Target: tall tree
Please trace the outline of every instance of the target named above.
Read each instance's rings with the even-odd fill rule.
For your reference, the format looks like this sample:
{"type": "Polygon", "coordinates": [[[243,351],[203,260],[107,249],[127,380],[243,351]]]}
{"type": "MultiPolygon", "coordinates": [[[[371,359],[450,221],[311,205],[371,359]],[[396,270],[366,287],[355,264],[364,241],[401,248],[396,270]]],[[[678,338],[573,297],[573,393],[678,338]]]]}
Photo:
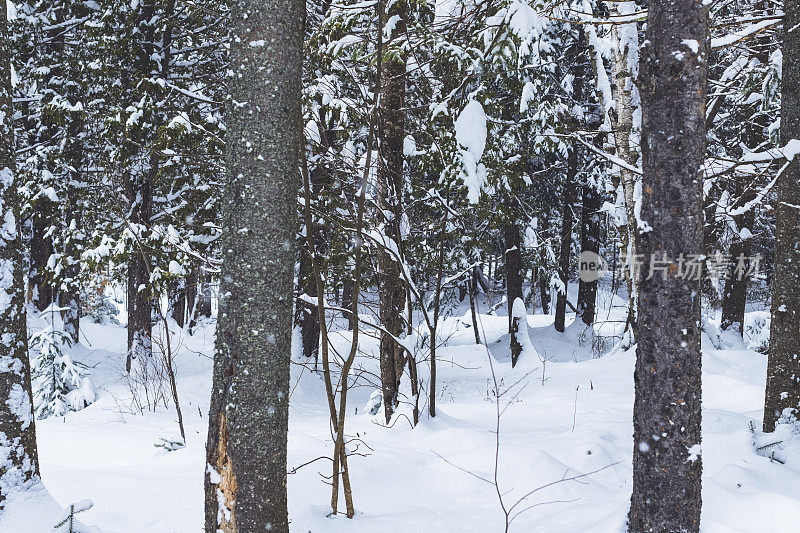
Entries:
{"type": "MultiPolygon", "coordinates": [[[[764,431],[773,431],[777,420],[787,408],[796,411],[800,403],[800,246],[800,210],[796,209],[800,202],[800,159],[793,157],[777,178],[778,201],[775,206],[776,225],[770,337],[763,425],[764,431]]],[[[784,4],[783,70],[781,112],[781,143],[795,142],[800,136],[800,32],[796,31],[800,23],[800,3],[786,0],[784,4]]]]}
{"type": "Polygon", "coordinates": [[[706,142],[705,103],[707,79],[708,8],[697,0],[651,0],[648,5],[648,18],[640,81],[643,113],[643,182],[642,217],[649,226],[640,238],[645,261],[638,298],[637,357],[635,372],[633,487],[628,527],[631,532],[697,532],[700,526],[702,461],[700,456],[701,420],[700,283],[693,271],[687,268],[687,261],[701,257],[703,244],[701,195],[702,181],[699,171],[704,159],[706,142]]]}
{"type": "Polygon", "coordinates": [[[230,38],[229,97],[227,111],[227,173],[223,217],[221,295],[207,447],[207,467],[205,481],[206,532],[288,531],[286,488],[286,467],[296,207],[299,183],[301,70],[305,1],[270,2],[263,0],[238,0],[231,3],[230,38]]]}
{"type": "Polygon", "coordinates": [[[381,331],[380,348],[380,367],[385,417],[388,424],[398,403],[399,386],[405,363],[404,351],[395,339],[403,333],[403,312],[406,307],[406,290],[403,283],[399,261],[403,254],[401,228],[402,215],[405,112],[403,108],[406,94],[406,52],[401,45],[405,29],[405,2],[396,1],[389,4],[388,19],[394,22],[382,59],[383,80],[381,86],[381,104],[379,110],[378,133],[380,159],[377,172],[378,194],[377,203],[380,210],[384,234],[396,244],[400,259],[387,250],[382,249],[378,251],[379,278],[380,320],[386,331],[381,331]]]}
{"type": "Polygon", "coordinates": [[[519,322],[514,320],[513,313],[513,307],[516,299],[523,299],[523,283],[521,247],[522,245],[519,227],[512,223],[508,223],[503,226],[505,247],[505,262],[509,328],[510,336],[510,345],[512,357],[512,366],[515,366],[522,351],[522,346],[517,337],[519,322]]]}
{"type": "Polygon", "coordinates": [[[554,326],[557,331],[565,332],[566,311],[568,300],[568,290],[570,275],[573,224],[574,220],[573,210],[576,191],[576,177],[578,172],[579,158],[576,142],[570,149],[567,159],[567,170],[562,195],[562,218],[560,236],[560,245],[558,259],[558,275],[561,283],[556,298],[554,326]]]}
{"type": "Polygon", "coordinates": [[[11,56],[7,24],[7,2],[0,2],[0,213],[4,222],[0,234],[0,297],[0,330],[4,334],[0,347],[0,466],[0,514],[2,514],[5,500],[11,491],[22,489],[38,476],[38,458],[31,395],[30,365],[28,356],[21,244],[17,224],[20,214],[18,193],[15,178],[15,156],[13,138],[12,90],[10,60],[11,56]]]}
{"type": "MultiPolygon", "coordinates": [[[[581,253],[586,252],[598,254],[600,250],[601,218],[600,211],[602,204],[602,199],[592,183],[583,184],[582,191],[581,224],[581,253]]],[[[594,323],[596,309],[597,291],[598,284],[597,280],[587,281],[580,279],[577,303],[577,313],[585,325],[590,326],[594,323]]]]}

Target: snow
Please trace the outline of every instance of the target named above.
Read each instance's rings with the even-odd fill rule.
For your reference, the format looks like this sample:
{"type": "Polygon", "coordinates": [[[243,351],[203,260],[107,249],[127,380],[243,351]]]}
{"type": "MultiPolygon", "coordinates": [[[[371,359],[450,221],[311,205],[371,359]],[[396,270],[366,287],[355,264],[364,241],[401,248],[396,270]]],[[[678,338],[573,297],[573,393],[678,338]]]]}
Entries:
{"type": "Polygon", "coordinates": [[[475,100],[471,100],[462,111],[455,122],[456,140],[464,147],[473,154],[476,160],[480,160],[484,152],[487,139],[487,119],[483,108],[481,104],[475,100]]]}
{"type": "MultiPolygon", "coordinates": [[[[347,422],[349,435],[359,435],[372,451],[350,458],[356,518],[329,517],[329,488],[320,476],[330,468],[320,461],[289,475],[289,508],[292,532],[359,533],[420,531],[469,532],[503,531],[495,487],[477,478],[493,478],[496,413],[489,385],[491,362],[501,388],[520,382],[502,414],[498,479],[507,501],[512,502],[530,490],[562,478],[602,470],[575,481],[563,481],[540,491],[527,503],[542,504],[520,515],[511,525],[510,532],[623,532],[631,493],[633,375],[635,351],[613,348],[612,335],[619,335],[626,297],[601,290],[599,305],[607,321],[591,329],[570,318],[564,334],[553,329],[553,316],[515,301],[514,315],[527,318],[529,350],[525,349],[516,368],[511,369],[507,317],[485,314],[492,301],[480,294],[478,302],[482,344],[476,346],[469,309],[462,306],[441,322],[439,333],[437,418],[423,416],[415,430],[401,416],[388,428],[370,413],[380,401],[374,377],[378,342],[368,334],[360,336],[364,353],[358,356],[352,376],[361,375],[351,391],[347,422]]],[[[124,327],[87,322],[81,326],[87,341],[71,348],[70,357],[91,367],[98,400],[81,411],[37,421],[42,479],[57,503],[49,502],[53,518],[72,502],[90,498],[95,506],[80,515],[83,523],[95,525],[105,533],[152,531],[190,533],[203,528],[203,477],[207,469],[205,446],[215,324],[208,321],[193,334],[176,333],[178,385],[187,432],[186,447],[169,452],[153,444],[178,436],[174,409],[161,406],[154,412],[132,410],[130,391],[122,378],[126,338],[124,327]]],[[[795,513],[800,511],[800,446],[789,441],[775,456],[790,459],[786,466],[757,452],[750,424],[761,425],[766,357],[748,349],[739,337],[716,330],[717,316],[704,319],[703,388],[703,532],[793,530],[795,513]]],[[[297,364],[292,366],[288,470],[331,452],[330,431],[321,376],[297,364]]],[[[746,341],[764,333],[763,311],[748,312],[746,341]]],[[[350,333],[334,326],[331,341],[338,352],[346,354],[350,333]]],[[[15,522],[15,528],[0,530],[37,533],[53,527],[33,529],[15,522]]],[[[686,451],[687,460],[700,458],[700,443],[686,451]]],[[[427,363],[419,362],[420,375],[427,378],[427,363]]],[[[567,287],[568,297],[574,302],[576,286],[567,287]]],[[[424,390],[420,410],[427,414],[424,390]]],[[[25,503],[33,515],[39,507],[25,503]]]]}
{"type": "Polygon", "coordinates": [[[758,33],[771,26],[775,25],[780,22],[779,18],[760,21],[752,24],[725,36],[711,39],[711,48],[722,48],[736,43],[758,33]]]}
{"type": "Polygon", "coordinates": [[[460,152],[462,161],[465,171],[462,175],[465,184],[468,188],[468,198],[471,203],[477,203],[481,191],[486,181],[486,169],[484,165],[479,163],[486,147],[487,135],[487,120],[482,104],[472,99],[465,107],[455,121],[455,134],[457,142],[466,149],[460,152]]]}

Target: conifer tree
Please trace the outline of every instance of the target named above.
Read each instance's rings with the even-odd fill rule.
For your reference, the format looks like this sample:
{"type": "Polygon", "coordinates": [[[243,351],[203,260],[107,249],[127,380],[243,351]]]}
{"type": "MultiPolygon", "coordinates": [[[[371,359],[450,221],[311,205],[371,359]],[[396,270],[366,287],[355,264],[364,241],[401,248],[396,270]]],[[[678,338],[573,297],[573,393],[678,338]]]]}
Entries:
{"type": "Polygon", "coordinates": [[[7,3],[3,1],[0,5],[0,213],[4,222],[0,231],[0,320],[0,330],[3,334],[0,349],[0,512],[2,515],[6,498],[15,490],[25,490],[39,475],[35,427],[32,409],[30,367],[27,349],[26,322],[24,307],[25,298],[22,271],[22,253],[18,223],[20,219],[19,198],[16,184],[13,124],[10,41],[7,26],[7,3]]]}
{"type": "Polygon", "coordinates": [[[302,49],[305,1],[269,2],[262,0],[237,0],[231,4],[230,33],[229,99],[227,106],[227,169],[222,240],[221,309],[219,315],[207,449],[205,488],[206,532],[240,532],[261,531],[288,532],[286,476],[292,296],[294,269],[295,218],[299,178],[302,49]]]}
{"type": "Polygon", "coordinates": [[[633,485],[628,530],[634,533],[652,531],[697,532],[700,526],[702,461],[701,456],[701,420],[700,281],[685,262],[701,258],[703,242],[701,198],[702,184],[699,170],[704,160],[706,143],[705,104],[708,64],[708,15],[706,7],[692,0],[651,0],[648,5],[648,20],[640,82],[643,114],[643,182],[642,217],[647,227],[640,238],[645,262],[638,294],[637,355],[635,374],[633,485]]]}
{"type": "Polygon", "coordinates": [[[796,30],[800,22],[800,5],[796,2],[788,0],[784,2],[783,78],[782,87],[780,143],[787,145],[786,154],[789,161],[777,177],[778,199],[776,204],[775,261],[772,288],[772,300],[768,366],[763,425],[764,432],[774,430],[776,421],[788,410],[790,416],[797,418],[797,410],[800,405],[800,247],[800,210],[795,206],[800,205],[800,160],[794,155],[796,150],[794,144],[800,136],[800,33],[796,30]]]}

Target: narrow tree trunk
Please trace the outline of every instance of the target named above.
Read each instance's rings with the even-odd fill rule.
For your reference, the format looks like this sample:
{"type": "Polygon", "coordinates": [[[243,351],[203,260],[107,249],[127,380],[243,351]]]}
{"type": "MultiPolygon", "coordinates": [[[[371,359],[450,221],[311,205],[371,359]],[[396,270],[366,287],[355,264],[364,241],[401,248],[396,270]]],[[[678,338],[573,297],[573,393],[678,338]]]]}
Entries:
{"type": "Polygon", "coordinates": [[[0,211],[5,224],[0,235],[0,263],[4,272],[12,274],[4,276],[0,288],[5,294],[4,304],[0,310],[0,329],[4,336],[4,342],[0,343],[0,361],[3,367],[0,373],[0,456],[2,463],[0,470],[0,516],[3,512],[6,498],[15,490],[25,490],[28,482],[39,475],[34,416],[32,406],[30,367],[28,355],[21,243],[17,223],[20,219],[20,204],[15,177],[15,157],[13,135],[12,89],[10,63],[11,54],[7,26],[7,4],[0,1],[0,211]]]}
{"type": "MultiPolygon", "coordinates": [[[[752,238],[738,238],[730,247],[731,267],[726,278],[722,298],[722,304],[721,329],[725,330],[735,328],[741,337],[744,332],[744,328],[748,283],[749,258],[751,254],[752,238]]],[[[752,229],[754,221],[754,212],[751,208],[744,216],[740,217],[737,222],[738,229],[745,228],[752,229]]]]}
{"type": "MultiPolygon", "coordinates": [[[[130,372],[133,360],[152,358],[152,289],[149,275],[151,268],[148,252],[142,241],[146,235],[152,214],[153,190],[153,183],[158,172],[159,155],[157,150],[152,147],[150,153],[147,157],[147,167],[141,170],[130,168],[125,175],[125,192],[128,202],[128,217],[132,231],[138,236],[128,257],[128,326],[128,351],[125,369],[130,372]]],[[[155,0],[144,0],[141,5],[138,17],[138,28],[136,48],[138,73],[136,77],[145,78],[158,73],[158,65],[152,63],[155,52],[154,39],[155,0]]],[[[138,154],[141,148],[136,141],[128,141],[129,154],[138,154]]]]}
{"type": "Polygon", "coordinates": [[[513,365],[517,361],[522,351],[522,347],[517,338],[514,320],[512,319],[514,301],[518,298],[523,298],[522,285],[522,273],[521,238],[518,226],[511,224],[505,224],[504,229],[505,245],[506,249],[505,254],[505,267],[508,311],[508,315],[510,338],[510,346],[513,365]]]}
{"type": "Polygon", "coordinates": [[[190,334],[196,324],[197,287],[198,283],[198,269],[194,266],[190,271],[185,281],[186,289],[186,312],[190,334]]]}
{"type": "MultiPolygon", "coordinates": [[[[636,86],[635,81],[638,75],[639,59],[639,43],[637,22],[625,24],[613,25],[611,29],[614,43],[612,60],[613,76],[616,81],[614,86],[615,108],[613,131],[617,155],[626,162],[634,166],[638,165],[639,154],[634,137],[635,127],[633,118],[634,114],[636,86]]],[[[620,250],[624,257],[625,277],[629,302],[628,315],[625,330],[633,332],[636,320],[636,285],[635,260],[638,248],[638,232],[635,209],[636,199],[635,189],[637,178],[630,170],[619,168],[620,179],[615,185],[622,188],[622,199],[624,204],[626,224],[618,228],[620,236],[620,250]]],[[[608,2],[611,16],[630,15],[638,10],[635,1],[624,1],[620,2],[608,2]]]]}
{"type": "MultiPolygon", "coordinates": [[[[800,246],[800,211],[797,207],[800,203],[800,160],[796,156],[778,178],[777,189],[774,269],[772,284],[772,299],[769,353],[763,425],[764,431],[773,431],[776,422],[786,409],[792,409],[794,414],[800,404],[800,246]]],[[[783,74],[781,116],[781,144],[800,138],[800,31],[796,31],[800,23],[800,3],[786,0],[784,4],[783,74]]]]}
{"type": "Polygon", "coordinates": [[[201,317],[210,318],[212,315],[212,290],[210,277],[208,273],[204,273],[202,277],[202,281],[200,285],[200,290],[196,307],[196,316],[201,317]]]}
{"type": "Polygon", "coordinates": [[[171,281],[168,288],[168,309],[169,315],[176,323],[178,327],[183,328],[185,324],[186,308],[186,280],[182,278],[171,281]]]}
{"type": "Polygon", "coordinates": [[[567,297],[570,273],[572,238],[572,229],[574,217],[573,212],[573,207],[575,192],[575,180],[578,169],[578,152],[574,145],[570,151],[568,156],[566,182],[564,186],[563,197],[561,237],[559,256],[559,277],[563,285],[563,291],[559,291],[556,298],[555,320],[554,326],[557,331],[563,332],[565,328],[567,297]]]}
{"type": "Polygon", "coordinates": [[[32,302],[39,311],[44,311],[53,301],[53,284],[48,278],[46,270],[48,261],[53,252],[52,239],[46,235],[50,224],[47,215],[55,210],[53,204],[46,197],[40,197],[34,202],[32,218],[32,230],[30,244],[29,289],[32,295],[32,302]]]}
{"type": "Polygon", "coordinates": [[[230,75],[228,79],[230,98],[227,109],[227,168],[222,241],[223,258],[220,307],[208,434],[205,485],[206,533],[230,533],[264,531],[289,532],[286,487],[289,384],[296,208],[300,162],[300,89],[305,3],[301,1],[267,2],[260,0],[243,0],[231,3],[230,75]]]}
{"type": "MultiPolygon", "coordinates": [[[[389,18],[400,16],[387,45],[387,50],[382,57],[383,79],[381,86],[381,103],[378,126],[380,157],[378,168],[378,204],[384,215],[383,225],[384,233],[397,244],[397,251],[401,249],[400,221],[402,216],[404,120],[405,81],[406,71],[405,54],[391,42],[404,33],[405,23],[403,19],[402,2],[397,1],[389,7],[389,18]]],[[[381,324],[391,335],[382,332],[380,342],[380,365],[385,417],[388,424],[398,402],[399,385],[405,362],[403,350],[398,346],[392,335],[399,337],[403,330],[403,312],[405,308],[405,291],[398,259],[385,249],[378,252],[380,314],[381,324]]]]}
{"type": "Polygon", "coordinates": [[[643,179],[642,218],[650,228],[640,236],[646,272],[653,268],[654,275],[641,280],[638,294],[637,355],[635,374],[633,487],[628,528],[630,532],[698,532],[700,527],[702,459],[700,454],[701,422],[700,280],[690,274],[678,258],[698,258],[703,251],[702,178],[699,170],[704,160],[706,139],[705,110],[707,67],[708,11],[706,6],[694,0],[650,0],[641,80],[643,119],[643,179]]]}
{"type": "MultiPolygon", "coordinates": [[[[440,229],[438,259],[434,300],[434,317],[429,331],[430,337],[430,371],[429,394],[429,413],[431,417],[436,417],[436,360],[437,334],[440,311],[441,296],[444,268],[445,244],[445,235],[449,211],[445,210],[445,214],[442,220],[440,229]]],[[[449,191],[446,199],[449,204],[449,191]]]]}
{"type": "MultiPolygon", "coordinates": [[[[592,184],[583,185],[583,196],[581,216],[581,253],[599,254],[600,246],[601,222],[600,216],[601,198],[592,184]]],[[[579,288],[577,304],[578,314],[583,323],[590,326],[594,323],[598,282],[597,280],[585,281],[582,278],[579,282],[579,288]]]]}
{"type": "Polygon", "coordinates": [[[475,298],[477,294],[477,282],[474,273],[474,269],[470,276],[468,285],[469,291],[469,299],[472,322],[476,344],[481,344],[481,341],[476,309],[475,298]]]}
{"type": "MultiPolygon", "coordinates": [[[[319,351],[320,335],[320,320],[316,308],[303,300],[298,300],[296,305],[302,344],[302,354],[307,358],[317,360],[319,351]]],[[[301,243],[300,260],[298,280],[300,293],[315,299],[318,294],[312,266],[312,260],[306,242],[301,243]]],[[[315,242],[313,229],[306,229],[312,233],[312,238],[315,242]]]]}

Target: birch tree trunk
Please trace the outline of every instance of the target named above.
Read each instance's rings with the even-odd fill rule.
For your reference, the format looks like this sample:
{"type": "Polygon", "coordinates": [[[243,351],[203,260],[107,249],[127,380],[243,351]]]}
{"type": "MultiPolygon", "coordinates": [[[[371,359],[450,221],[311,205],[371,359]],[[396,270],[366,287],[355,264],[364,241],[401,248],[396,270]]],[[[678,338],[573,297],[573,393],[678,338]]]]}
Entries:
{"type": "MultiPolygon", "coordinates": [[[[639,43],[637,22],[612,26],[611,31],[614,44],[612,59],[613,76],[615,81],[614,89],[615,109],[613,128],[617,156],[633,166],[637,166],[639,157],[638,133],[634,119],[638,97],[638,93],[635,81],[638,75],[639,59],[639,43]]],[[[636,289],[635,260],[637,253],[638,229],[637,225],[635,191],[638,177],[629,170],[619,168],[620,179],[616,186],[621,186],[626,220],[625,225],[618,228],[621,242],[620,251],[624,254],[623,261],[629,304],[629,310],[626,326],[626,331],[634,329],[636,318],[636,289]]],[[[636,3],[631,1],[607,2],[610,14],[614,16],[633,14],[637,9],[636,3]]]]}
{"type": "Polygon", "coordinates": [[[5,222],[0,233],[0,269],[4,274],[0,283],[0,326],[3,336],[0,345],[0,466],[0,515],[2,515],[5,501],[12,491],[23,490],[38,477],[38,459],[32,403],[30,365],[28,357],[21,242],[17,228],[20,214],[20,204],[16,185],[13,134],[10,59],[11,55],[7,27],[7,3],[0,1],[0,214],[5,222]]]}
{"type": "Polygon", "coordinates": [[[205,484],[205,526],[207,533],[232,533],[262,531],[288,532],[286,467],[296,208],[299,183],[301,70],[305,3],[301,1],[269,2],[262,0],[238,0],[231,3],[231,39],[228,84],[230,97],[227,107],[227,174],[224,201],[220,305],[210,413],[205,484]]]}
{"type": "Polygon", "coordinates": [[[645,262],[638,293],[637,354],[635,373],[633,488],[628,528],[632,532],[698,532],[700,524],[702,459],[700,455],[701,423],[700,281],[696,275],[689,275],[681,258],[699,257],[703,252],[702,177],[699,172],[704,159],[706,138],[705,117],[708,23],[707,7],[697,0],[651,0],[648,5],[648,20],[640,82],[643,114],[642,135],[643,143],[642,219],[650,226],[640,236],[645,262]]]}
{"type": "MultiPolygon", "coordinates": [[[[763,426],[764,431],[773,431],[777,420],[787,408],[796,411],[800,403],[800,246],[800,211],[797,207],[800,203],[800,161],[796,156],[781,173],[776,184],[778,199],[775,209],[776,220],[774,265],[769,352],[763,426]]],[[[796,30],[800,23],[800,3],[786,0],[784,4],[783,69],[781,117],[781,145],[800,138],[800,31],[796,30]]]]}

